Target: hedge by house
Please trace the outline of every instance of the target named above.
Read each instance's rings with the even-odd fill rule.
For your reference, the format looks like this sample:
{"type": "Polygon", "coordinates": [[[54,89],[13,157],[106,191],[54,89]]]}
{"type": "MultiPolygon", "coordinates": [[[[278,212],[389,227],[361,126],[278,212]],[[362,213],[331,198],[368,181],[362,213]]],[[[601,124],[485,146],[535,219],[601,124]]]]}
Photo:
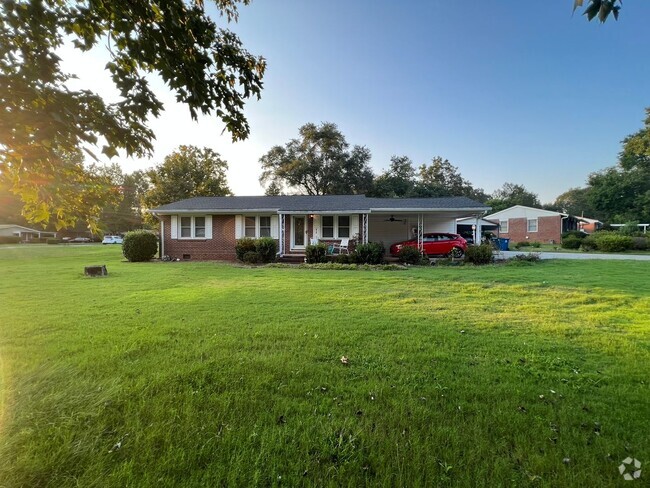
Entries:
{"type": "Polygon", "coordinates": [[[128,232],[124,237],[122,247],[122,251],[125,258],[131,262],[141,262],[151,260],[156,254],[158,250],[158,244],[157,237],[150,232],[140,230],[128,232]]]}

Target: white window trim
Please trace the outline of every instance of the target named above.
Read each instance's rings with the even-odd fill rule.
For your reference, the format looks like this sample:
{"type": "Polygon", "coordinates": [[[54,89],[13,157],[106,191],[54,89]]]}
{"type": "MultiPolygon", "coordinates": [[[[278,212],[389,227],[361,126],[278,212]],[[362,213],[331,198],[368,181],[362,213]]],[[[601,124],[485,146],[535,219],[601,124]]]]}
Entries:
{"type": "Polygon", "coordinates": [[[527,232],[538,232],[539,222],[537,218],[533,218],[535,219],[527,219],[527,232]],[[530,223],[534,221],[535,223],[535,230],[530,230],[530,223]]]}
{"type": "Polygon", "coordinates": [[[352,239],[352,215],[346,214],[339,215],[323,215],[321,218],[321,232],[323,240],[332,239],[341,239],[342,237],[339,236],[339,217],[348,217],[349,221],[348,222],[349,235],[343,238],[348,238],[352,239]],[[324,218],[329,217],[333,217],[333,237],[324,237],[324,228],[326,227],[324,224],[324,218]]]}
{"type": "Polygon", "coordinates": [[[260,217],[267,217],[270,219],[269,226],[270,235],[265,237],[273,237],[273,219],[271,214],[267,215],[257,215],[243,214],[243,228],[242,230],[243,234],[242,238],[248,238],[257,239],[261,238],[260,233],[260,217]],[[246,236],[246,218],[255,218],[255,237],[246,236]]]}
{"type": "Polygon", "coordinates": [[[178,224],[178,240],[207,240],[207,215],[198,215],[194,216],[184,215],[179,215],[177,220],[178,224]],[[191,218],[191,237],[182,237],[182,218],[191,218]],[[202,237],[196,237],[196,230],[195,219],[198,218],[204,218],[204,232],[206,235],[202,237]]]}
{"type": "Polygon", "coordinates": [[[501,220],[499,223],[499,227],[501,232],[504,233],[508,233],[509,231],[509,220],[505,219],[507,220],[501,220]],[[502,225],[502,222],[506,223],[504,224],[506,225],[502,225]]]}

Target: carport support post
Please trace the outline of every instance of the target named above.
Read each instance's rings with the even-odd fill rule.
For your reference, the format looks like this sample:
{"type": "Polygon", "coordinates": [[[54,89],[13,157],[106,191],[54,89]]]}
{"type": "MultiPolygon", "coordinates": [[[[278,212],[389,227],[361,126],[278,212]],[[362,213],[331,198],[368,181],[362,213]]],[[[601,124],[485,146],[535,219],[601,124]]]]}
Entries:
{"type": "Polygon", "coordinates": [[[423,243],[423,234],[424,218],[423,214],[419,213],[418,216],[417,238],[418,251],[419,250],[421,254],[422,253],[424,252],[423,243]]]}

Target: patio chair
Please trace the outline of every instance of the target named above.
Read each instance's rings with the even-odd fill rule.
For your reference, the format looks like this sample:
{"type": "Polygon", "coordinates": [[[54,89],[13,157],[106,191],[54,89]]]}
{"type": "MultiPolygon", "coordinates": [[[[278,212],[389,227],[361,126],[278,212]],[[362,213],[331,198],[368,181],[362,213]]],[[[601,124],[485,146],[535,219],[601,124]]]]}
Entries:
{"type": "Polygon", "coordinates": [[[340,243],[336,244],[337,243],[333,244],[332,250],[332,254],[336,253],[341,254],[345,251],[345,254],[349,254],[349,243],[350,239],[348,238],[340,238],[340,243]]]}

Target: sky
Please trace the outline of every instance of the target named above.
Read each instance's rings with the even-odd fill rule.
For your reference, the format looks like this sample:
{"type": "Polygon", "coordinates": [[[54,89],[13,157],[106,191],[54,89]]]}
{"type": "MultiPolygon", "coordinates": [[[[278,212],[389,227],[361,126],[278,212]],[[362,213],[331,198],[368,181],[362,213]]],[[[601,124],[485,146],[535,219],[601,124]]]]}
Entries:
{"type": "MultiPolygon", "coordinates": [[[[534,1],[530,0],[404,0],[256,0],[240,9],[239,22],[228,27],[239,35],[249,53],[265,56],[268,64],[261,100],[248,101],[245,112],[252,130],[248,140],[234,144],[217,118],[202,117],[196,123],[159,80],[152,81],[166,107],[163,115],[150,123],[157,136],[152,159],[118,159],[125,171],[150,168],[183,143],[213,148],[229,162],[228,182],[235,195],[261,195],[259,158],[274,145],[281,145],[298,136],[298,127],[308,122],[335,122],[351,145],[364,145],[372,151],[372,167],[377,174],[388,167],[392,155],[408,155],[417,166],[439,156],[450,160],[473,185],[491,193],[505,182],[521,183],[547,203],[569,188],[583,186],[589,174],[615,164],[623,137],[642,128],[646,107],[650,107],[650,39],[647,28],[650,21],[650,1],[625,1],[618,21],[588,22],[578,12],[572,16],[573,0],[534,1]]],[[[103,48],[84,54],[66,48],[63,68],[79,74],[79,86],[91,86],[110,99],[115,93],[102,69],[107,59],[103,48]]],[[[220,25],[226,26],[212,5],[206,4],[220,25]]]]}

